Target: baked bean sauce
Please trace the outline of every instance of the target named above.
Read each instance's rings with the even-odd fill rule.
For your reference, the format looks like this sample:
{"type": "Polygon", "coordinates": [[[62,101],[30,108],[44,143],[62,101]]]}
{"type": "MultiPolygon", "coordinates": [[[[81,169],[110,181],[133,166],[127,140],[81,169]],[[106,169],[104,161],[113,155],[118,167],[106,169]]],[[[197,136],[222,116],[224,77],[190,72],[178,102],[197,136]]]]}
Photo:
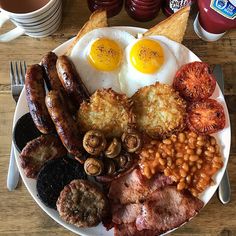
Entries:
{"type": "Polygon", "coordinates": [[[213,176],[223,165],[223,161],[221,156],[219,147],[214,137],[209,135],[203,136],[190,131],[186,131],[173,135],[169,138],[161,141],[153,140],[144,145],[140,153],[140,159],[139,163],[143,175],[149,179],[158,172],[164,172],[165,176],[170,176],[177,184],[177,189],[180,190],[186,189],[190,190],[193,195],[197,196],[213,183],[213,176]]]}

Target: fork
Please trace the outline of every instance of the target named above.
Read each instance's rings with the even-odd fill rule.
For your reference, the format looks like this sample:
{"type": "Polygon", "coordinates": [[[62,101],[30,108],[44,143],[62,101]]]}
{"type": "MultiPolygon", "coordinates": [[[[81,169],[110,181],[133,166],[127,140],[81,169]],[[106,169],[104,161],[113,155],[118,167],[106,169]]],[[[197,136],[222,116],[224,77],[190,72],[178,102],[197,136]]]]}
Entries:
{"type": "MultiPolygon", "coordinates": [[[[11,88],[12,96],[14,99],[17,104],[17,102],[19,97],[22,90],[24,86],[25,81],[26,65],[25,61],[23,62],[12,62],[11,60],[10,65],[10,70],[11,88]]],[[[11,147],[10,158],[8,171],[7,180],[7,187],[9,191],[13,191],[16,187],[18,183],[19,179],[19,171],[16,164],[14,150],[14,145],[12,141],[11,147]]]]}

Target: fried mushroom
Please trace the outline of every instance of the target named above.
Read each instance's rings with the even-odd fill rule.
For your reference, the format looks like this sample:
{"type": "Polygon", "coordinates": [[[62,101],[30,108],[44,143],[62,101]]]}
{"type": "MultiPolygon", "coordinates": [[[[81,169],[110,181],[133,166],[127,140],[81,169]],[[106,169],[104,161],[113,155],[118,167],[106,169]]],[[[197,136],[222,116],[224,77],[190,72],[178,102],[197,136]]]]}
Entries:
{"type": "Polygon", "coordinates": [[[129,169],[130,168],[131,168],[134,163],[134,161],[130,153],[124,151],[122,152],[121,152],[119,156],[118,156],[114,159],[116,163],[117,167],[117,172],[122,172],[129,169]]]}
{"type": "Polygon", "coordinates": [[[84,101],[81,105],[77,115],[78,124],[81,128],[83,132],[94,129],[98,130],[102,130],[106,138],[107,137],[120,137],[127,128],[130,120],[133,115],[132,110],[132,102],[126,95],[117,93],[111,89],[104,89],[98,90],[90,97],[90,102],[84,101]]]}
{"type": "Polygon", "coordinates": [[[131,153],[132,153],[136,152],[140,150],[142,146],[142,139],[141,135],[137,130],[133,129],[129,129],[125,132],[124,132],[121,138],[122,142],[123,145],[126,150],[127,151],[131,153]]]}
{"type": "Polygon", "coordinates": [[[121,145],[120,141],[116,138],[114,138],[111,142],[107,148],[105,152],[105,156],[109,158],[113,158],[117,156],[118,156],[121,151],[121,145]]]}
{"type": "Polygon", "coordinates": [[[107,144],[106,140],[102,132],[101,132],[97,130],[90,130],[84,135],[83,142],[83,146],[84,148],[89,154],[94,155],[98,155],[106,148],[106,144],[107,144]]]}
{"type": "Polygon", "coordinates": [[[87,159],[86,160],[84,164],[84,169],[87,175],[95,176],[99,175],[103,172],[104,166],[103,162],[99,159],[91,157],[87,159]]]}
{"type": "Polygon", "coordinates": [[[111,159],[106,158],[105,160],[104,158],[104,171],[106,175],[111,176],[115,174],[116,172],[116,167],[114,161],[111,159]]]}
{"type": "Polygon", "coordinates": [[[153,138],[162,138],[170,136],[173,133],[183,130],[185,126],[186,112],[186,103],[172,87],[166,84],[162,84],[158,83],[148,86],[146,86],[138,90],[132,97],[134,104],[134,114],[136,115],[137,125],[140,130],[153,138]]]}

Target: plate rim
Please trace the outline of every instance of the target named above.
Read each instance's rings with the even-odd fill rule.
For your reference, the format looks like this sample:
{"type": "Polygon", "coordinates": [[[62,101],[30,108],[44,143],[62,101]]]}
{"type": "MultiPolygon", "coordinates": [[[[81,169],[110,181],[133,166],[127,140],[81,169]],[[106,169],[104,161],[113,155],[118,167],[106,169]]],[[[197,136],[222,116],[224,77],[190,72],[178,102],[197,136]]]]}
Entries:
{"type": "MultiPolygon", "coordinates": [[[[80,232],[81,228],[76,227],[65,222],[61,218],[57,218],[52,214],[58,211],[49,208],[44,205],[39,199],[34,196],[32,188],[26,183],[26,179],[28,179],[24,174],[22,169],[20,165],[19,154],[14,144],[15,159],[22,179],[28,191],[34,200],[41,209],[55,221],[62,226],[76,234],[87,236],[92,235],[85,232],[80,232]]],[[[225,106],[226,118],[228,121],[229,126],[228,127],[230,135],[229,139],[229,143],[227,156],[224,160],[224,165],[222,169],[217,173],[222,172],[224,173],[228,163],[230,153],[231,143],[231,126],[228,109],[224,96],[217,83],[216,87],[219,92],[219,94],[223,97],[223,101],[225,106]]],[[[72,42],[75,37],[73,37],[61,44],[53,50],[57,55],[61,55],[66,52],[66,47],[72,42]]],[[[19,98],[19,103],[17,103],[14,114],[13,123],[13,129],[19,117],[20,102],[21,102],[25,93],[25,87],[24,87],[21,94],[19,98]]],[[[148,30],[140,27],[126,26],[113,26],[109,28],[114,28],[123,30],[134,31],[140,31],[142,33],[148,30]]],[[[214,185],[215,189],[206,203],[204,201],[204,205],[201,210],[208,204],[217,190],[218,187],[223,176],[223,173],[218,183],[214,185]]],[[[165,235],[176,230],[188,222],[193,218],[199,214],[196,215],[180,226],[162,234],[165,235]]],[[[190,52],[197,58],[201,61],[199,57],[184,45],[182,43],[181,45],[190,52]]],[[[107,235],[112,232],[113,236],[113,228],[112,230],[106,231],[107,235]]],[[[96,235],[105,235],[100,232],[96,235]]],[[[86,231],[92,228],[85,228],[86,231]]],[[[169,39],[167,39],[175,43],[178,43],[169,39]]],[[[36,181],[35,179],[31,181],[36,181]]],[[[37,191],[36,194],[37,196],[37,191]]]]}

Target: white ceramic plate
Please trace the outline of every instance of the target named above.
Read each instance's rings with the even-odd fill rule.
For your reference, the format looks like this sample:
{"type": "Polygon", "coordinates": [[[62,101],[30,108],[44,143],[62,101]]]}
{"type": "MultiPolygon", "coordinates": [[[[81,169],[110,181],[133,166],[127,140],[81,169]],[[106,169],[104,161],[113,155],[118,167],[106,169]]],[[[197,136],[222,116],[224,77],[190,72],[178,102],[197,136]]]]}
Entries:
{"type": "MultiPolygon", "coordinates": [[[[224,165],[222,169],[217,173],[214,179],[215,185],[209,187],[199,198],[204,202],[205,206],[212,197],[216,190],[221,180],[226,167],[228,161],[230,148],[231,138],[231,132],[229,116],[228,111],[223,94],[221,92],[217,84],[214,94],[211,96],[223,105],[226,116],[226,125],[224,129],[220,132],[218,132],[215,136],[217,140],[221,147],[221,153],[223,157],[224,161],[224,165]]],[[[36,181],[26,177],[20,165],[19,154],[15,148],[16,160],[23,181],[29,192],[37,203],[50,217],[63,226],[76,234],[92,236],[113,236],[113,230],[107,231],[101,224],[96,227],[88,228],[79,228],[75,226],[65,223],[59,216],[56,210],[51,209],[45,206],[40,200],[37,195],[36,186],[36,181]]],[[[194,61],[200,61],[200,59],[192,52],[184,46],[179,44],[164,37],[159,36],[159,38],[163,43],[167,42],[169,46],[173,45],[172,51],[174,50],[175,55],[178,59],[180,64],[179,66],[186,63],[194,61]]],[[[15,111],[13,125],[14,126],[18,119],[23,115],[28,112],[29,112],[26,100],[26,94],[24,88],[21,94],[15,111]]],[[[116,27],[116,28],[127,31],[135,35],[138,33],[142,33],[146,31],[145,29],[133,27],[116,27]]],[[[71,41],[71,39],[58,47],[53,51],[58,55],[63,55],[71,41]]]]}

